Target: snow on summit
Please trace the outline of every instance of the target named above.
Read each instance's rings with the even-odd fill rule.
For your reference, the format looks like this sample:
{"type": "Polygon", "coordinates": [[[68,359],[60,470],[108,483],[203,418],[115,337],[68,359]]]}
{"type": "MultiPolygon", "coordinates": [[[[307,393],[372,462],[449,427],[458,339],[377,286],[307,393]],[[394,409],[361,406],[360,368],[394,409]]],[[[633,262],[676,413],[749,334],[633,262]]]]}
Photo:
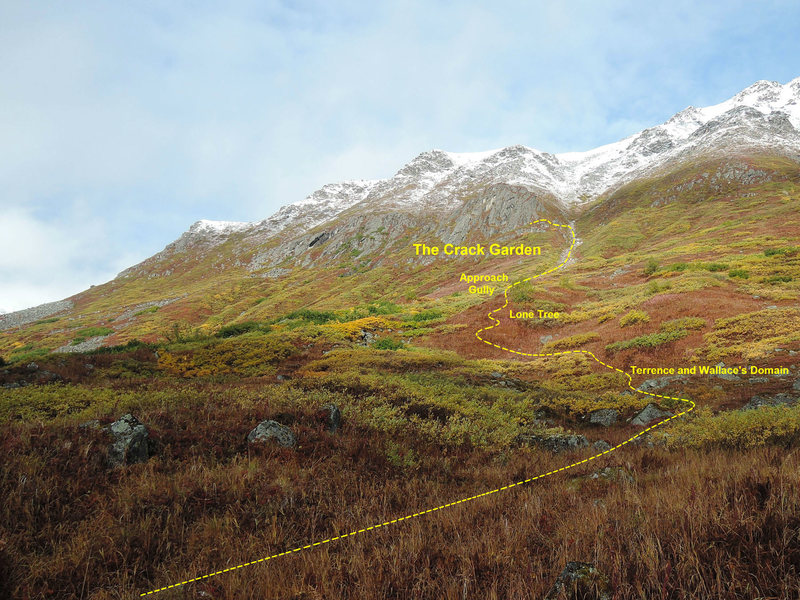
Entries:
{"type": "Polygon", "coordinates": [[[480,152],[451,152],[437,149],[421,153],[387,179],[349,181],[327,184],[300,201],[283,207],[268,219],[254,224],[207,221],[200,221],[192,227],[221,235],[253,226],[271,236],[285,230],[301,233],[332,219],[346,210],[405,210],[441,212],[455,209],[476,187],[500,184],[516,185],[552,195],[566,205],[580,204],[687,154],[742,147],[800,150],[800,81],[799,77],[783,85],[777,82],[759,81],[724,102],[704,108],[689,107],[677,113],[664,123],[644,130],[619,141],[586,151],[553,154],[520,145],[480,152]]]}

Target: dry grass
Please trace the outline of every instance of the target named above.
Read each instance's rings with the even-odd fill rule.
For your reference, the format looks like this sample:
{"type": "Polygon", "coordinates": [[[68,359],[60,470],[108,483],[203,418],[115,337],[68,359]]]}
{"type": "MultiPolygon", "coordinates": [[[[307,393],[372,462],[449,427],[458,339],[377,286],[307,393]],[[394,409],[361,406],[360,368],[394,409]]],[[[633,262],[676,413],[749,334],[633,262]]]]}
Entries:
{"type": "MultiPolygon", "coordinates": [[[[148,463],[110,471],[104,464],[105,434],[65,424],[14,424],[2,430],[2,449],[5,459],[0,476],[0,563],[3,575],[0,594],[21,598],[128,598],[148,590],[463,497],[563,465],[571,458],[522,448],[502,453],[431,445],[420,440],[348,426],[337,437],[326,434],[310,412],[295,414],[300,449],[248,448],[243,439],[252,424],[272,414],[267,403],[236,414],[222,406],[150,411],[138,415],[149,424],[159,452],[148,463]],[[391,460],[396,447],[413,450],[412,461],[391,460]]],[[[215,598],[540,598],[567,560],[595,561],[617,590],[616,598],[789,598],[800,583],[800,464],[795,450],[772,448],[743,451],[674,451],[629,447],[593,465],[446,511],[160,594],[162,598],[200,598],[203,591],[215,598]],[[635,483],[570,480],[606,465],[621,465],[634,475],[635,483]]]]}

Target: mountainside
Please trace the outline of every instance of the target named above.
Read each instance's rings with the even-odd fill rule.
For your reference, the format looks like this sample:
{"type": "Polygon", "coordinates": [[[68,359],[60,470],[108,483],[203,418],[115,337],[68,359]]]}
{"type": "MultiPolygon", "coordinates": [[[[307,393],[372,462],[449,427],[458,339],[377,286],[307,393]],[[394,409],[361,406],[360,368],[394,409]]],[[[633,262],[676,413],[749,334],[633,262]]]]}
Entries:
{"type": "Polygon", "coordinates": [[[682,111],[666,123],[591,152],[551,155],[520,146],[480,154],[423,153],[387,180],[331,184],[258,224],[200,221],[162,251],[110,281],[67,299],[0,316],[0,498],[0,597],[116,598],[131,597],[246,599],[389,598],[559,598],[575,582],[577,598],[792,598],[800,587],[800,228],[799,79],[784,86],[761,81],[720,106],[682,111]]]}
{"type": "Polygon", "coordinates": [[[0,352],[7,354],[20,347],[70,350],[75,331],[97,326],[109,331],[82,341],[80,348],[164,335],[174,322],[210,330],[237,319],[257,317],[280,306],[286,310],[309,304],[321,306],[383,297],[412,299],[427,295],[466,264],[483,268],[480,259],[444,262],[438,258],[413,256],[413,242],[466,244],[488,240],[519,243],[526,234],[525,224],[536,217],[578,223],[578,237],[606,235],[596,221],[586,230],[591,215],[616,216],[631,189],[642,191],[642,182],[670,182],[670,186],[650,189],[653,208],[702,191],[708,198],[793,179],[800,154],[800,77],[786,84],[760,81],[725,102],[706,108],[688,107],[664,123],[608,145],[587,152],[551,154],[519,145],[482,153],[454,153],[437,150],[422,153],[386,180],[331,183],[262,221],[253,223],[199,221],[160,253],[120,273],[116,279],[63,301],[0,316],[0,329],[7,331],[0,352]],[[60,325],[41,323],[59,314],[60,325]],[[75,323],[64,329],[64,320],[75,323]]]}

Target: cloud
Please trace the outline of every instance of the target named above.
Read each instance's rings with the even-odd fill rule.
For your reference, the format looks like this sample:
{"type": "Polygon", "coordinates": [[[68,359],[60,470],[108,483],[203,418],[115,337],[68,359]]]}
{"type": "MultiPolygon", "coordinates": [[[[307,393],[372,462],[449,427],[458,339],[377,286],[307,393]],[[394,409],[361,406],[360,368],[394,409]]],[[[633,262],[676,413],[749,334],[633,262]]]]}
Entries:
{"type": "MultiPolygon", "coordinates": [[[[787,80],[794,78],[800,43],[792,27],[799,10],[787,2],[762,3],[757,12],[744,2],[627,2],[462,2],[275,2],[190,5],[178,2],[159,7],[136,4],[82,3],[42,7],[28,2],[0,6],[0,133],[0,228],[8,229],[6,215],[19,214],[46,239],[60,239],[72,257],[60,267],[77,290],[118,269],[118,256],[143,258],[161,249],[197,219],[259,220],[332,180],[388,177],[419,152],[432,148],[469,152],[520,143],[553,152],[590,149],[663,121],[686,106],[717,103],[760,78],[787,80]],[[67,226],[77,239],[95,239],[96,218],[106,236],[96,239],[94,256],[57,232],[67,226]]],[[[35,289],[33,275],[19,269],[3,272],[3,295],[35,289]]],[[[46,288],[35,302],[57,299],[66,287],[46,288]]]]}

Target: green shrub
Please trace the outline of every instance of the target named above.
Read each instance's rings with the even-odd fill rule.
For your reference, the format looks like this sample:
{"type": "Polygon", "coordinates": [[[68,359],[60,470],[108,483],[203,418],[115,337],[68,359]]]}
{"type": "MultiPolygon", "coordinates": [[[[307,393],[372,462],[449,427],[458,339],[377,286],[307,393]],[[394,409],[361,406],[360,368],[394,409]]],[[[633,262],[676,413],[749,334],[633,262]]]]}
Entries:
{"type": "Polygon", "coordinates": [[[105,336],[112,334],[114,330],[107,327],[90,327],[79,330],[71,341],[71,345],[77,345],[92,337],[105,336]]]}
{"type": "Polygon", "coordinates": [[[745,279],[749,278],[749,274],[747,270],[743,269],[732,269],[728,272],[729,278],[738,278],[745,279]]]}
{"type": "Polygon", "coordinates": [[[650,258],[647,262],[644,268],[644,273],[646,276],[650,276],[656,273],[659,267],[659,262],[654,259],[650,258]]]}
{"type": "Polygon", "coordinates": [[[589,333],[578,334],[564,338],[559,340],[555,340],[546,344],[542,349],[547,352],[552,351],[559,351],[572,349],[600,339],[600,335],[595,332],[587,332],[589,333]]]}
{"type": "Polygon", "coordinates": [[[373,347],[380,350],[393,350],[404,349],[406,345],[399,341],[395,340],[391,338],[385,337],[387,338],[382,338],[373,343],[372,346],[373,347]]]}
{"type": "Polygon", "coordinates": [[[248,321],[241,323],[233,324],[222,327],[215,335],[219,338],[226,338],[238,336],[249,332],[261,329],[261,324],[253,321],[248,321]]]}
{"type": "Polygon", "coordinates": [[[420,322],[428,321],[436,319],[441,318],[443,315],[442,311],[437,309],[428,309],[415,314],[411,317],[411,321],[420,322]]]}
{"type": "Polygon", "coordinates": [[[698,330],[706,327],[707,323],[705,319],[697,317],[684,317],[664,322],[660,326],[660,330],[666,332],[679,330],[683,329],[688,330],[698,330]]]}
{"type": "Polygon", "coordinates": [[[684,271],[688,269],[689,268],[689,264],[684,262],[679,262],[671,265],[669,269],[672,271],[684,271]]]}
{"type": "Polygon", "coordinates": [[[710,263],[705,266],[707,271],[713,272],[717,272],[726,271],[729,267],[728,265],[721,263],[710,263]]]}
{"type": "Polygon", "coordinates": [[[793,277],[785,275],[778,275],[774,276],[768,277],[764,279],[764,282],[769,284],[782,283],[787,283],[793,281],[793,277]]]}
{"type": "Polygon", "coordinates": [[[643,335],[632,339],[613,343],[606,346],[606,350],[613,352],[635,348],[650,348],[659,346],[685,337],[689,335],[688,331],[681,329],[643,335]]]}
{"type": "Polygon", "coordinates": [[[638,310],[633,310],[620,318],[620,326],[623,327],[629,326],[638,323],[644,323],[649,322],[650,318],[646,312],[638,310]]]}
{"type": "Polygon", "coordinates": [[[337,314],[332,311],[320,311],[309,309],[301,309],[290,313],[284,318],[291,319],[296,319],[314,323],[317,324],[323,324],[328,322],[337,320],[337,314]]]}

